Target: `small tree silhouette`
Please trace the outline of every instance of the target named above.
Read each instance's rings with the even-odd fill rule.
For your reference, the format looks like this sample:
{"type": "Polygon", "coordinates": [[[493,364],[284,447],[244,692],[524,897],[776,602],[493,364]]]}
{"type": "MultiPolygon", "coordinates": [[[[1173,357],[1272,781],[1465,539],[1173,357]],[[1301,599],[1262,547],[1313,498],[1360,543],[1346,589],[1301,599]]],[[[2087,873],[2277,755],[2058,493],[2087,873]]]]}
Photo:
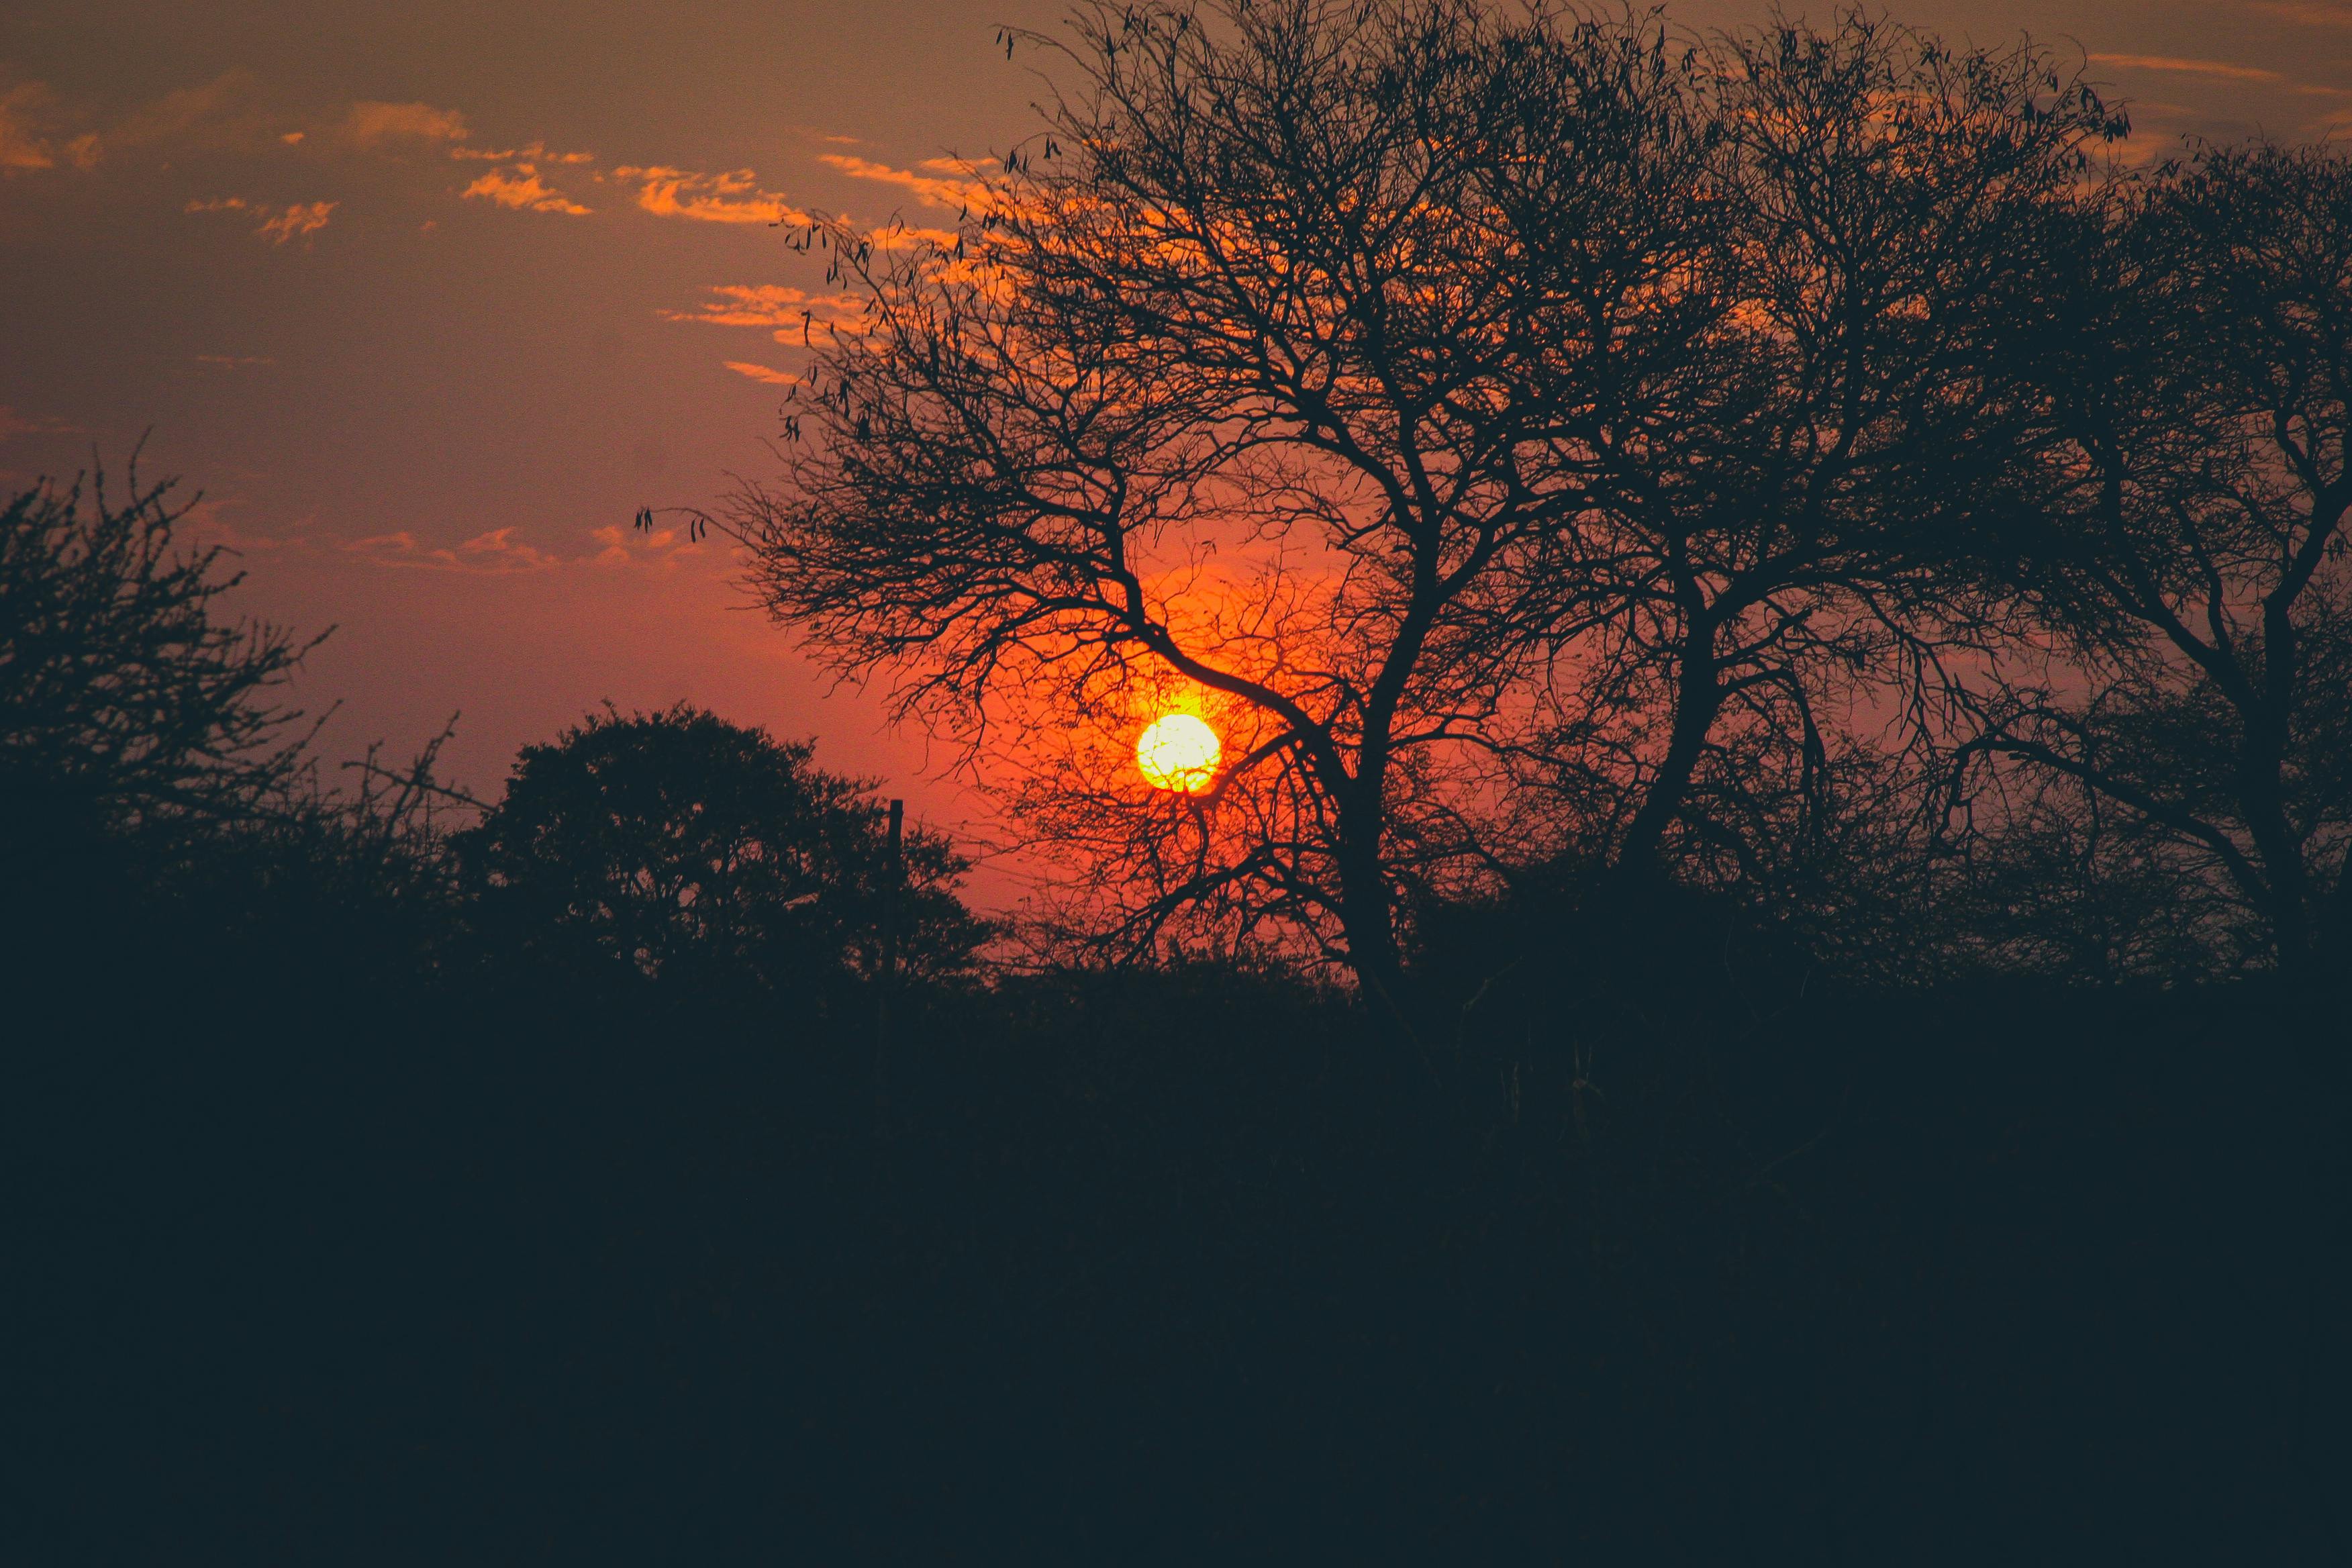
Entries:
{"type": "Polygon", "coordinates": [[[276,699],[310,647],[275,626],[221,619],[218,602],[240,583],[220,547],[182,549],[174,531],[193,503],[173,504],[171,481],[142,487],[132,466],[127,500],[112,502],[100,474],[60,488],[47,481],[14,495],[0,510],[0,832],[53,843],[62,837],[159,831],[254,816],[298,768],[310,731],[296,728],[301,714],[276,699]]]}
{"type": "MultiPolygon", "coordinates": [[[[533,955],[562,965],[718,984],[733,975],[777,989],[877,973],[890,868],[880,806],[866,782],[831,774],[812,765],[813,743],[782,741],[682,704],[656,714],[593,715],[551,743],[524,749],[504,797],[453,844],[484,935],[496,950],[533,955]]],[[[906,888],[898,910],[901,973],[920,981],[964,971],[989,931],[964,909],[954,889],[969,864],[941,834],[915,829],[904,840],[906,888]]]]}

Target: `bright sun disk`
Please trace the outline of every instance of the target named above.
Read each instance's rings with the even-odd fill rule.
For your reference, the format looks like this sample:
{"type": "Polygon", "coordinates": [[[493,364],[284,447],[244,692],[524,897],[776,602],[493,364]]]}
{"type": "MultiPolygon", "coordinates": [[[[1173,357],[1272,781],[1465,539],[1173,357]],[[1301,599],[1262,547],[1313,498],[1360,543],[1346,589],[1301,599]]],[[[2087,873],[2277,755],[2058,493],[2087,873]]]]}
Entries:
{"type": "Polygon", "coordinates": [[[1145,729],[1136,745],[1138,767],[1153,787],[1190,794],[1202,794],[1212,786],[1222,749],[1216,733],[1200,717],[1180,712],[1162,716],[1145,729]]]}

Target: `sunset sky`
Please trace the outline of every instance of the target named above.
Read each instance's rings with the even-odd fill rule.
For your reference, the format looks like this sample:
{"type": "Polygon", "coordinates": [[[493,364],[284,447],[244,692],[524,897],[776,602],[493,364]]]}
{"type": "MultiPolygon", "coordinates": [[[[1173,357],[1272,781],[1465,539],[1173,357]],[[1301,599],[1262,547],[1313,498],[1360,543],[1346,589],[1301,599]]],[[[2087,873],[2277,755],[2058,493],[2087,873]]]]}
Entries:
{"type": "MultiPolygon", "coordinates": [[[[627,531],[634,510],[711,502],[733,472],[763,472],[782,382],[796,366],[803,296],[824,294],[821,258],[788,252],[771,221],[799,211],[945,223],[933,161],[1000,153],[1033,132],[1041,56],[994,44],[998,26],[1053,26],[1061,0],[932,0],[924,4],[410,4],[383,6],[16,0],[0,14],[0,477],[13,487],[87,467],[92,448],[114,469],[150,429],[143,470],[203,489],[202,530],[243,552],[245,608],[303,629],[339,626],[301,682],[306,706],[344,701],[325,739],[337,756],[380,738],[406,750],[464,710],[450,772],[476,790],[496,790],[514,752],[608,698],[625,710],[688,699],[786,735],[818,734],[822,763],[884,775],[932,819],[952,824],[973,808],[927,773],[921,736],[888,733],[875,701],[827,687],[732,586],[722,550],[627,531]]],[[[2156,155],[2185,133],[2309,137],[2352,126],[2352,0],[1969,2],[1898,6],[1898,17],[1985,43],[2032,35],[2081,52],[2134,110],[2138,154],[2156,155]]],[[[1752,23],[1765,6],[1723,0],[1670,10],[1690,29],[1752,23]]]]}

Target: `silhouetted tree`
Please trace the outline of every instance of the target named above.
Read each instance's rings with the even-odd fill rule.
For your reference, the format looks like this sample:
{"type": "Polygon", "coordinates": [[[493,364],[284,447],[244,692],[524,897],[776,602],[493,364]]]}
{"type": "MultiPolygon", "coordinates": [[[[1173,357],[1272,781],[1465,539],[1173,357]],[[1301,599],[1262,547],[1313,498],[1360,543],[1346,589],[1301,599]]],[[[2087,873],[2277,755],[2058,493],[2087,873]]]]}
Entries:
{"type": "Polygon", "coordinates": [[[1384,986],[1396,969],[1399,897],[1457,897],[1573,847],[1646,867],[1675,823],[1738,848],[1733,825],[1692,800],[1778,787],[1752,764],[1777,750],[1820,772],[1819,694],[1918,658],[1935,574],[1923,542],[2000,447],[2008,414],[1982,349],[2010,295],[2027,287],[2040,205],[2075,181],[2113,117],[2032,52],[1962,56],[1857,17],[1827,37],[1793,26],[1714,51],[1675,46],[1654,20],[1580,21],[1546,10],[1507,22],[1466,0],[1283,4],[1082,7],[1070,56],[1080,90],[1054,103],[1044,144],[971,184],[970,216],[951,243],[819,229],[867,303],[865,318],[822,346],[786,482],[747,497],[736,518],[771,607],[845,667],[894,666],[902,701],[991,755],[1030,830],[1087,868],[1078,891],[1131,949],[1187,908],[1235,933],[1286,921],[1384,986]],[[1224,771],[1206,798],[1152,795],[1127,762],[1135,731],[1163,706],[1197,705],[1227,737],[1224,771]]]}
{"type": "MultiPolygon", "coordinates": [[[[1629,875],[1715,862],[1728,875],[1758,880],[1814,826],[1858,708],[1877,704],[1925,733],[1948,650],[1979,641],[1958,589],[1969,580],[1962,550],[2030,447],[2035,400],[2004,352],[2019,325],[2053,306],[2038,257],[2122,119],[2033,47],[1969,51],[1853,10],[1825,32],[1792,21],[1724,39],[1706,55],[1709,125],[1721,147],[1702,171],[1687,268],[1667,281],[1688,302],[1665,378],[1580,421],[1570,454],[1592,503],[1564,531],[1549,575],[1559,671],[1547,690],[1560,721],[1538,751],[1533,776],[1563,793],[1586,841],[1629,875]]],[[[1564,307],[1554,336],[1611,340],[1564,307]]]]}
{"type": "MultiPolygon", "coordinates": [[[[593,716],[551,743],[524,748],[504,796],[454,843],[461,875],[491,951],[671,980],[751,981],[779,988],[874,973],[890,874],[880,807],[867,782],[833,775],[812,765],[812,743],[782,741],[683,705],[655,714],[593,716]]],[[[965,910],[954,889],[969,865],[942,835],[917,828],[905,836],[901,967],[915,979],[940,979],[967,970],[988,930],[965,910]]]]}
{"type": "Polygon", "coordinates": [[[2020,541],[2033,633],[2015,640],[1980,709],[1984,729],[1969,750],[2074,777],[2190,858],[2189,873],[2217,877],[2255,920],[2254,945],[2301,969],[2352,930],[2352,588],[2345,522],[2352,505],[2347,444],[2352,394],[2352,163],[2340,149],[2257,146],[2209,150],[2109,195],[2070,250],[2072,310],[2038,342],[2056,432],[2046,499],[2020,541]],[[2063,654],[2057,665],[2031,657],[2038,642],[2063,654]]]}
{"type": "MultiPolygon", "coordinates": [[[[1465,0],[1350,7],[1292,4],[1083,7],[1076,16],[1078,94],[1055,102],[1044,144],[973,188],[973,212],[952,244],[882,249],[845,229],[826,232],[869,305],[862,328],[820,349],[813,436],[781,490],[751,496],[741,520],[771,604],[830,657],[856,668],[888,659],[908,674],[900,699],[979,745],[997,725],[1015,735],[991,761],[1041,839],[1075,852],[1131,946],[1189,907],[1243,934],[1270,918],[1312,932],[1376,984],[1398,969],[1393,909],[1399,880],[1441,879],[1465,863],[1460,797],[1443,787],[1463,730],[1495,721],[1528,647],[1511,633],[1546,526],[1576,500],[1542,476],[1562,409],[1587,402],[1598,367],[1546,330],[1544,289],[1522,274],[1547,256],[1492,187],[1494,132],[1513,95],[1508,54],[1565,25],[1549,18],[1504,25],[1465,0]],[[1153,796],[1127,761],[1135,732],[1162,704],[1196,702],[1224,734],[1228,755],[1213,797],[1153,796]]],[[[1676,68],[1639,26],[1580,26],[1549,112],[1584,232],[1607,237],[1573,258],[1605,308],[1615,310],[1680,263],[1665,224],[1696,152],[1676,68]]]]}
{"type": "Polygon", "coordinates": [[[451,950],[463,926],[449,840],[454,825],[474,819],[480,805],[436,778],[438,753],[456,732],[454,721],[403,769],[385,764],[381,745],[330,774],[314,755],[253,801],[250,809],[183,842],[171,860],[153,868],[152,892],[188,921],[207,925],[209,941],[226,947],[257,946],[288,957],[339,947],[336,964],[349,966],[360,956],[383,974],[417,979],[451,950]]]}
{"type": "Polygon", "coordinates": [[[46,482],[14,495],[0,510],[0,831],[50,841],[76,827],[102,834],[208,823],[254,813],[298,766],[307,735],[293,728],[300,715],[278,699],[309,647],[276,626],[221,618],[219,601],[241,582],[220,547],[184,549],[174,533],[189,507],[172,503],[170,483],[142,487],[134,470],[126,500],[110,501],[100,476],[61,488],[46,482]]]}
{"type": "Polygon", "coordinates": [[[278,627],[228,619],[221,601],[240,583],[221,549],[187,548],[179,535],[188,507],[172,501],[170,484],[143,486],[132,473],[129,499],[117,504],[101,481],[20,491],[0,511],[0,959],[20,1000],[70,998],[82,1006],[126,984],[175,997],[191,1016],[253,1007],[252,963],[262,953],[279,972],[268,994],[276,1005],[338,974],[408,984],[422,977],[457,924],[442,829],[454,795],[432,778],[438,740],[404,773],[368,761],[326,774],[282,691],[309,647],[278,627]]]}

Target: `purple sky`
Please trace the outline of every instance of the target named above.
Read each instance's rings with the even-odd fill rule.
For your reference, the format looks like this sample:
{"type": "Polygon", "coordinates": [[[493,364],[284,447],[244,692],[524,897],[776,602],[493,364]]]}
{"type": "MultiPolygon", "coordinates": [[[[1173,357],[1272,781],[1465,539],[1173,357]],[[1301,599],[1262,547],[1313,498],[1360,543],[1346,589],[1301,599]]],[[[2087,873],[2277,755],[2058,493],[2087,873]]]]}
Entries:
{"type": "MultiPolygon", "coordinates": [[[[86,467],[93,446],[113,468],[149,428],[145,469],[204,489],[203,528],[244,552],[246,608],[301,628],[339,627],[303,677],[306,703],[343,702],[325,742],[340,756],[379,738],[410,749],[463,710],[452,772],[476,790],[496,790],[515,752],[608,699],[626,710],[688,699],[786,735],[817,734],[827,765],[884,775],[933,820],[953,825],[976,808],[928,773],[922,736],[887,731],[877,703],[828,686],[733,589],[723,552],[628,534],[635,509],[710,502],[734,472],[761,472],[774,412],[803,294],[822,294],[821,260],[789,254],[765,219],[786,209],[940,223],[925,161],[999,152],[1032,133],[1039,58],[992,44],[999,23],[1051,27],[1061,0],[641,5],[437,1],[331,7],[257,0],[15,0],[0,16],[0,471],[11,487],[86,467]]],[[[2084,55],[2134,110],[2139,155],[2158,155],[2184,133],[2309,137],[2352,126],[2352,0],[2077,0],[2044,5],[1953,0],[1895,9],[1900,18],[1986,43],[2031,34],[2084,55]]],[[[1669,13],[1694,30],[1756,21],[1764,6],[1720,0],[1669,13]]]]}

